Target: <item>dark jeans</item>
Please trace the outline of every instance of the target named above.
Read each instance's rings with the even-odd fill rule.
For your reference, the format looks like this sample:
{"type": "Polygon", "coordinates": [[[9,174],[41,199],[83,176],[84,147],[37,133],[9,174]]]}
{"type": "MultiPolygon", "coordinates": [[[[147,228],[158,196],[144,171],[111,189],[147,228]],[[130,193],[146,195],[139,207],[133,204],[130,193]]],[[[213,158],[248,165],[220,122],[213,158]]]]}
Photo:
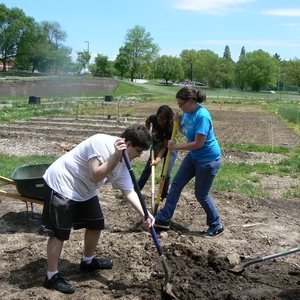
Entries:
{"type": "MultiPolygon", "coordinates": [[[[163,190],[161,194],[161,198],[163,199],[167,197],[170,182],[171,172],[174,165],[177,157],[178,151],[174,150],[171,151],[170,159],[167,172],[163,190]]],[[[138,184],[141,191],[147,182],[151,174],[151,169],[150,165],[152,161],[150,156],[142,173],[138,181],[138,184]]],[[[164,157],[163,162],[163,169],[165,165],[165,158],[164,157]]]]}
{"type": "Polygon", "coordinates": [[[166,220],[172,218],[181,194],[182,190],[189,181],[195,176],[195,196],[207,215],[207,224],[210,230],[220,229],[220,216],[209,193],[212,184],[221,164],[219,159],[214,161],[202,163],[194,159],[189,152],[184,159],[179,169],[174,178],[164,208],[154,217],[160,220],[166,220]]]}

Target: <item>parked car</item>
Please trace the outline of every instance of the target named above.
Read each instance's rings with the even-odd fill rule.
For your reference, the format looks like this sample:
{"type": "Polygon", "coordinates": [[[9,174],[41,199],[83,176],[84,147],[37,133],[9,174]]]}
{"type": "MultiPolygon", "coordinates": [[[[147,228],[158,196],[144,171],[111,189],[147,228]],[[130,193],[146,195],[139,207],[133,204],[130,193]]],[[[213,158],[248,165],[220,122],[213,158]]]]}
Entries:
{"type": "Polygon", "coordinates": [[[206,86],[206,84],[199,82],[195,82],[195,85],[198,86],[206,86]]]}
{"type": "Polygon", "coordinates": [[[187,80],[179,82],[180,85],[188,85],[189,83],[189,81],[185,81],[187,80]]]}
{"type": "MultiPolygon", "coordinates": [[[[167,85],[173,85],[173,82],[171,81],[167,81],[167,85]]],[[[166,80],[162,80],[161,83],[162,84],[166,84],[166,80]]]]}

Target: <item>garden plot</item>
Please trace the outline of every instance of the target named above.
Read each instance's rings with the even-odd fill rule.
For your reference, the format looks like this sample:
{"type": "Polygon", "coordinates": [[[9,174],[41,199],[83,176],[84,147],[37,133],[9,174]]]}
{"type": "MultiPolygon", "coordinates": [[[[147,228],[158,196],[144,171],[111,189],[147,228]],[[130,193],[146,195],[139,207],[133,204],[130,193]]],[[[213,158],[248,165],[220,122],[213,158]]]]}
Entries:
{"type": "MultiPolygon", "coordinates": [[[[202,234],[206,229],[204,213],[194,197],[194,190],[188,188],[183,191],[169,231],[157,234],[171,272],[170,281],[173,293],[180,299],[250,300],[255,299],[299,299],[300,291],[300,277],[299,254],[293,254],[250,266],[240,275],[233,274],[227,270],[241,262],[299,246],[300,240],[299,232],[300,228],[299,217],[300,203],[298,199],[285,199],[281,196],[287,187],[287,178],[272,178],[264,180],[279,191],[272,197],[249,197],[232,193],[211,192],[219,211],[225,228],[225,235],[213,240],[202,239],[202,234]]],[[[118,191],[112,191],[109,186],[105,186],[98,191],[106,221],[106,227],[101,236],[96,255],[114,258],[114,269],[84,275],[78,270],[82,249],[83,231],[72,232],[70,240],[65,243],[59,267],[63,275],[77,287],[76,293],[71,296],[47,290],[43,286],[46,267],[46,238],[37,235],[40,219],[30,219],[30,231],[27,226],[25,203],[8,198],[1,197],[0,242],[1,264],[0,279],[1,285],[0,298],[5,300],[18,299],[125,299],[131,300],[146,299],[160,299],[160,289],[164,279],[164,273],[154,244],[150,234],[143,229],[139,217],[125,201],[118,191]]],[[[113,119],[109,120],[103,116],[48,118],[37,118],[4,124],[0,128],[0,152],[10,154],[14,147],[17,155],[25,155],[42,152],[60,155],[90,135],[105,129],[107,134],[118,134],[132,122],[144,123],[147,116],[157,111],[157,104],[141,103],[139,106],[135,105],[133,114],[121,120],[113,119]]],[[[295,146],[299,145],[299,138],[275,117],[253,107],[208,105],[214,120],[216,136],[221,143],[249,143],[278,146],[282,145],[295,146]]],[[[259,155],[235,150],[223,149],[223,161],[241,162],[271,162],[282,157],[264,153],[259,155]]],[[[143,190],[147,205],[150,206],[151,187],[149,183],[143,190]]],[[[35,205],[35,216],[40,217],[42,206],[35,205]]],[[[183,157],[184,153],[180,153],[179,160],[183,157]]],[[[7,191],[12,187],[3,186],[7,191]]],[[[174,111],[178,110],[174,102],[174,111]]],[[[139,159],[146,160],[146,155],[139,159]]]]}

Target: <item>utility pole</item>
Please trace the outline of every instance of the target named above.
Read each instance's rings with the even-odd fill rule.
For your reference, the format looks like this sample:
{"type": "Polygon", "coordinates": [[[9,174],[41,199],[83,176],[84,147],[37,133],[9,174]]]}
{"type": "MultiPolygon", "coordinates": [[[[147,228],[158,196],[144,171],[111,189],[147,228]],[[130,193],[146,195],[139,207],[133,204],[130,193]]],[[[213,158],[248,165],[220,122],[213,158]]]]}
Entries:
{"type": "MultiPolygon", "coordinates": [[[[89,41],[85,41],[83,42],[87,43],[87,47],[88,53],[89,55],[89,41]]],[[[87,68],[89,74],[89,60],[87,63],[87,68]]]]}
{"type": "Polygon", "coordinates": [[[279,93],[279,89],[280,77],[280,66],[278,69],[278,91],[279,93]]]}

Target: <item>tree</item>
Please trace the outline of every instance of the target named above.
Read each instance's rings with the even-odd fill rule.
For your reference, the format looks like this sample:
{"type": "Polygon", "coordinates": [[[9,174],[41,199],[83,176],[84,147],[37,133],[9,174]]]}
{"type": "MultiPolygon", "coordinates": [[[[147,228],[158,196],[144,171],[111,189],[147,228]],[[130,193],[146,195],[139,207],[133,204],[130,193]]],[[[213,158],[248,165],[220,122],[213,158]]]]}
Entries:
{"type": "Polygon", "coordinates": [[[241,70],[241,71],[246,82],[249,86],[251,86],[253,91],[259,91],[262,86],[268,85],[272,85],[276,84],[277,76],[278,64],[278,60],[270,56],[270,54],[261,50],[257,50],[255,51],[246,53],[241,70]]]}
{"type": "Polygon", "coordinates": [[[42,21],[41,26],[45,34],[46,34],[49,45],[49,56],[46,63],[49,69],[51,67],[56,75],[60,69],[61,71],[64,67],[64,66],[69,64],[70,60],[70,55],[73,50],[69,47],[63,45],[62,42],[66,41],[67,37],[67,33],[63,30],[62,31],[61,25],[57,22],[42,21]]]}
{"type": "Polygon", "coordinates": [[[157,44],[153,43],[153,39],[148,31],[146,32],[144,27],[136,25],[133,29],[127,30],[125,38],[125,48],[129,51],[128,55],[130,60],[130,73],[131,81],[133,81],[135,74],[144,63],[150,63],[158,56],[159,48],[157,44]]]}
{"type": "Polygon", "coordinates": [[[42,20],[41,25],[43,29],[47,35],[49,42],[54,44],[58,46],[62,41],[66,41],[67,37],[67,33],[63,30],[62,31],[61,25],[57,22],[56,21],[52,22],[47,21],[43,21],[42,20]]]}
{"type": "Polygon", "coordinates": [[[232,62],[233,61],[231,57],[231,54],[230,49],[228,45],[226,45],[224,50],[223,57],[223,58],[227,59],[227,60],[232,62]]]}
{"type": "Polygon", "coordinates": [[[110,72],[110,65],[108,60],[108,56],[103,55],[98,53],[94,60],[95,62],[91,67],[91,71],[95,74],[109,74],[110,72]]]}
{"type": "Polygon", "coordinates": [[[157,58],[154,65],[155,65],[155,74],[159,76],[164,79],[165,79],[166,83],[166,85],[169,80],[171,80],[175,81],[181,78],[184,74],[183,68],[181,63],[181,59],[177,57],[165,55],[160,56],[162,57],[157,58]]]}
{"type": "Polygon", "coordinates": [[[218,65],[219,63],[219,80],[222,85],[226,89],[231,86],[231,85],[234,80],[234,63],[231,57],[231,53],[228,45],[226,45],[224,50],[223,57],[219,59],[218,65]]]}
{"type": "Polygon", "coordinates": [[[180,56],[185,74],[188,79],[189,77],[191,81],[194,81],[194,70],[196,63],[198,59],[198,55],[196,50],[192,49],[193,50],[183,50],[180,54],[180,56]]]}
{"type": "Polygon", "coordinates": [[[18,47],[23,40],[27,37],[26,33],[30,32],[34,24],[34,19],[26,16],[24,12],[20,9],[16,8],[8,9],[4,4],[0,4],[0,59],[3,65],[3,71],[6,72],[6,65],[8,61],[16,57],[18,47]]]}
{"type": "Polygon", "coordinates": [[[31,68],[32,74],[36,70],[42,70],[44,62],[49,58],[49,44],[45,33],[40,25],[36,23],[32,28],[30,32],[26,33],[26,37],[19,43],[15,61],[14,66],[15,69],[29,70],[31,68]]]}
{"type": "Polygon", "coordinates": [[[244,45],[241,49],[241,50],[240,54],[239,59],[245,57],[246,53],[244,45]]]}
{"type": "Polygon", "coordinates": [[[91,57],[91,54],[87,51],[89,50],[82,50],[84,51],[80,51],[76,52],[78,56],[77,57],[77,58],[76,62],[81,66],[81,70],[80,68],[79,73],[81,73],[81,71],[86,69],[89,61],[91,57]]]}
{"type": "Polygon", "coordinates": [[[61,44],[57,50],[52,52],[51,54],[53,64],[52,65],[54,68],[54,73],[57,74],[59,73],[68,71],[72,63],[71,56],[72,50],[70,47],[62,45],[61,44]]]}
{"type": "Polygon", "coordinates": [[[245,56],[246,54],[245,47],[243,46],[240,53],[239,59],[235,66],[235,85],[236,85],[238,89],[243,91],[245,88],[245,82],[244,75],[242,71],[243,70],[245,69],[244,65],[245,61],[245,56]]]}
{"type": "Polygon", "coordinates": [[[273,57],[279,61],[281,61],[280,55],[276,53],[275,53],[273,57]]]}
{"type": "Polygon", "coordinates": [[[129,44],[126,45],[119,48],[119,53],[116,58],[115,63],[114,65],[116,70],[118,71],[121,78],[123,78],[124,77],[126,73],[130,71],[131,54],[134,48],[129,44]]]}
{"type": "Polygon", "coordinates": [[[219,75],[218,77],[219,81],[225,89],[229,88],[234,80],[234,65],[233,61],[223,57],[221,58],[219,58],[218,65],[219,65],[218,68],[219,75]]]}
{"type": "Polygon", "coordinates": [[[219,68],[218,64],[219,56],[212,51],[210,50],[202,50],[198,51],[198,60],[196,64],[195,70],[201,79],[202,82],[204,82],[211,87],[216,87],[216,86],[218,82],[218,75],[219,73],[218,68],[219,68]]]}
{"type": "Polygon", "coordinates": [[[295,85],[299,87],[300,87],[300,59],[296,58],[292,59],[294,60],[289,60],[286,64],[286,70],[285,68],[286,75],[286,79],[291,85],[295,85]]]}

